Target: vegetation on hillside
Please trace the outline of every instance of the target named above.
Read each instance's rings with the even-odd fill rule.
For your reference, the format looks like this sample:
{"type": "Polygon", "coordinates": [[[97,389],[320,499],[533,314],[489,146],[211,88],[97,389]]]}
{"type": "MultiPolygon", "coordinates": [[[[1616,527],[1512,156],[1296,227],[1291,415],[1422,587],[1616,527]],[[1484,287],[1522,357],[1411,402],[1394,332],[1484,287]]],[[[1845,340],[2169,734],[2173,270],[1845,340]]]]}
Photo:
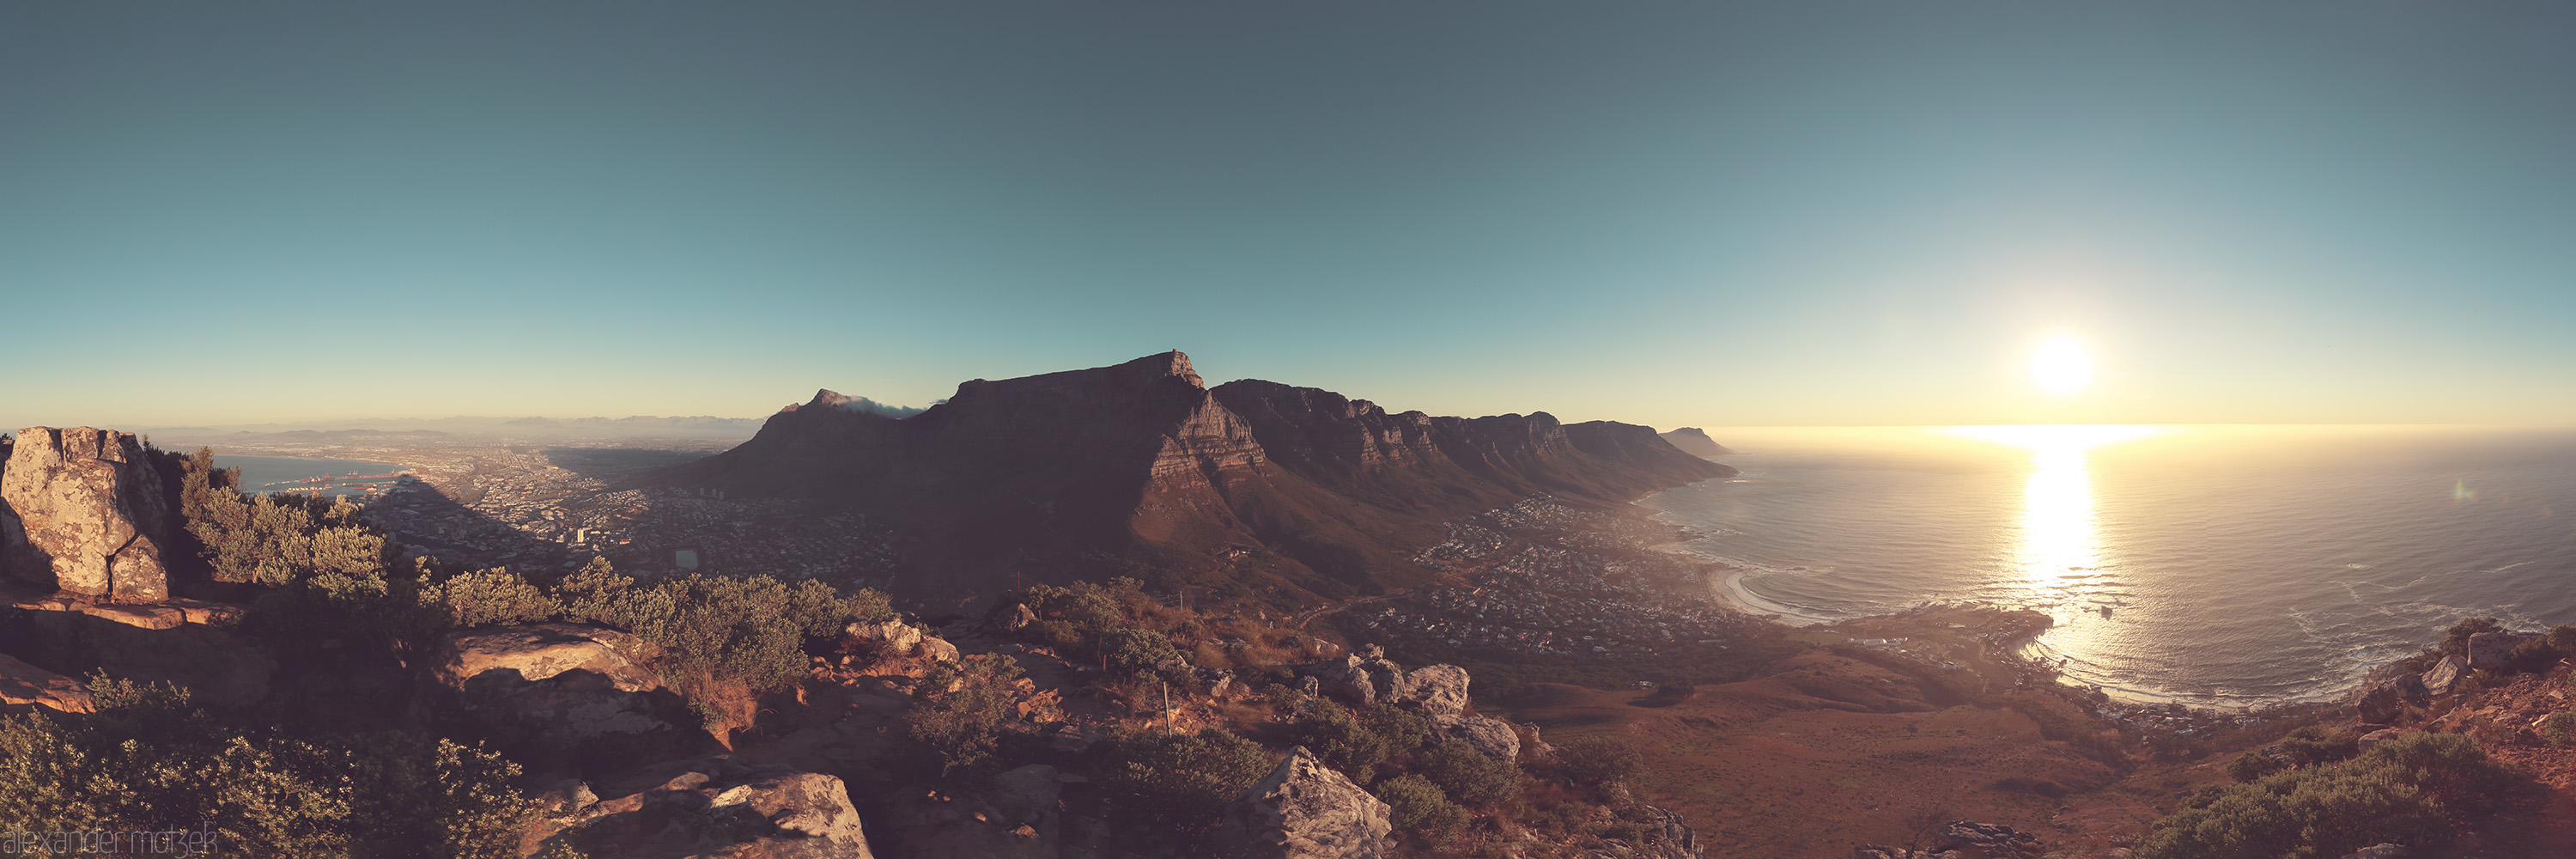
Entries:
{"type": "Polygon", "coordinates": [[[2418,733],[2385,742],[2348,762],[2305,767],[2264,775],[2250,782],[2207,789],[2155,825],[2136,850],[2136,859],[2275,859],[2279,857],[2338,857],[2367,846],[2388,842],[2424,847],[2445,843],[2478,822],[2531,799],[2535,791],[2528,779],[2489,759],[2473,739],[2454,734],[2418,733]]]}

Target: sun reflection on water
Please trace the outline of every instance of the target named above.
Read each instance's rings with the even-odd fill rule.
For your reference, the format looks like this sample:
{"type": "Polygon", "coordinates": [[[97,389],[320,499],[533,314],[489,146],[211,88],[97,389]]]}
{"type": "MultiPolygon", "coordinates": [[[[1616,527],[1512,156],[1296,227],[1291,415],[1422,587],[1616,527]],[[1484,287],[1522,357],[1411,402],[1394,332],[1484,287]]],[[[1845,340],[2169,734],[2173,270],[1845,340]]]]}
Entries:
{"type": "Polygon", "coordinates": [[[2026,481],[2019,535],[2010,554],[2012,564],[2045,599],[2074,580],[2090,578],[2105,565],[2088,462],[2089,449],[2163,433],[2162,427],[2123,425],[2004,425],[1953,428],[1949,432],[1966,437],[2024,448],[2031,453],[2031,469],[2026,481]]]}

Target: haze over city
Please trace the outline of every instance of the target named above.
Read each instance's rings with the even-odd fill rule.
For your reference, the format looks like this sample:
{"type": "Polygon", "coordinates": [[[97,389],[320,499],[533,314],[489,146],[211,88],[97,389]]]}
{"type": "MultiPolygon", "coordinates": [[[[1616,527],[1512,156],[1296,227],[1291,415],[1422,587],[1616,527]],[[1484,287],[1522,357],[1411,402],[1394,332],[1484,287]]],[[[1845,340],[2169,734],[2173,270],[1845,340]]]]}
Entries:
{"type": "Polygon", "coordinates": [[[462,7],[10,5],[0,23],[0,288],[18,373],[0,404],[0,423],[160,426],[462,415],[765,415],[821,386],[915,407],[949,395],[957,382],[1099,365],[1180,347],[1209,379],[1286,378],[1433,414],[1551,413],[1659,425],[2311,422],[2558,424],[2576,423],[2576,190],[2573,14],[2565,5],[2197,4],[2130,9],[2052,4],[1786,5],[1195,4],[647,6],[567,3],[462,7]],[[2032,383],[2028,360],[2052,336],[2082,343],[2093,370],[2084,390],[2053,396],[2032,383]]]}

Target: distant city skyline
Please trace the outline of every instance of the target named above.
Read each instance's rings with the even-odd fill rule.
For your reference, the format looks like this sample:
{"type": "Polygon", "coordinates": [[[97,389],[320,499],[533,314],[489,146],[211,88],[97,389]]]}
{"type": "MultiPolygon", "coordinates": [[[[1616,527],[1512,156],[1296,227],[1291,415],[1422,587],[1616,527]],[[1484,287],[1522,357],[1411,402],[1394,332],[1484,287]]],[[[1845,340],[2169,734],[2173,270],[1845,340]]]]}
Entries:
{"type": "Polygon", "coordinates": [[[2325,3],[2070,7],[2059,4],[757,4],[0,6],[0,406],[0,423],[154,427],[458,416],[764,416],[821,388],[916,407],[950,395],[958,382],[1099,366],[1179,348],[1210,383],[1258,377],[1437,414],[1529,413],[1673,426],[2240,422],[2576,424],[2576,7],[2325,3]],[[2085,384],[2041,389],[2031,356],[2056,340],[2080,344],[2085,384]]]}

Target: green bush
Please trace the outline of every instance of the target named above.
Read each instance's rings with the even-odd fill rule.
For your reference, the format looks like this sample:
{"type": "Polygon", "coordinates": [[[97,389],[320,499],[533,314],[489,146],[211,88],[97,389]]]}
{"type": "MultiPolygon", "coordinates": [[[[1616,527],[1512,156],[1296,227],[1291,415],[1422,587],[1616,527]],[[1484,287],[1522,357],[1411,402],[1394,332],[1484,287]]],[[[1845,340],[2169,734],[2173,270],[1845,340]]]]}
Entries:
{"type": "Polygon", "coordinates": [[[293,738],[229,723],[192,706],[185,689],[136,684],[97,677],[92,685],[97,713],[73,716],[29,715],[0,719],[0,821],[19,831],[214,831],[220,853],[265,856],[356,855],[453,859],[515,858],[519,831],[529,822],[534,806],[507,784],[520,769],[491,752],[405,731],[293,738]]]}
{"type": "Polygon", "coordinates": [[[1319,701],[1287,729],[1287,742],[1305,747],[1327,766],[1343,773],[1357,783],[1365,784],[1372,779],[1375,768],[1390,755],[1387,741],[1339,704],[1329,701],[1319,701]]]}
{"type": "Polygon", "coordinates": [[[1406,709],[1396,706],[1380,705],[1368,708],[1360,716],[1361,725],[1379,737],[1384,743],[1387,755],[1391,757],[1411,753],[1420,747],[1432,734],[1428,720],[1406,709]]]}
{"type": "Polygon", "coordinates": [[[1112,670],[1131,670],[1149,669],[1165,660],[1181,656],[1178,648],[1161,633],[1148,630],[1132,629],[1115,629],[1100,633],[1099,650],[1112,670]]]}
{"type": "Polygon", "coordinates": [[[1643,756],[1631,743],[1620,737],[1596,734],[1571,738],[1557,743],[1557,756],[1565,773],[1580,783],[1597,783],[1631,778],[1642,768],[1643,756]]]}
{"type": "Polygon", "coordinates": [[[2350,733],[2330,733],[2320,727],[2311,725],[2295,729],[2278,744],[2282,752],[2298,765],[2312,765],[2344,760],[2358,753],[2358,736],[2350,733]]]}
{"type": "Polygon", "coordinates": [[[966,656],[951,677],[958,683],[955,691],[947,691],[945,682],[923,684],[925,694],[905,712],[906,735],[937,760],[942,776],[964,769],[978,768],[990,761],[1006,729],[1016,716],[1011,687],[1023,674],[1015,659],[997,653],[966,656]]]}
{"type": "Polygon", "coordinates": [[[1394,831],[1426,840],[1439,840],[1465,826],[1471,818],[1467,811],[1451,801],[1440,787],[1418,774],[1404,774],[1379,783],[1370,791],[1390,807],[1390,820],[1394,831]]]}
{"type": "Polygon", "coordinates": [[[1258,744],[1213,727],[1192,735],[1123,727],[1112,733],[1092,750],[1101,778],[1102,795],[1122,825],[1172,833],[1183,847],[1202,847],[1219,820],[1223,809],[1276,765],[1258,744]]]}
{"type": "Polygon", "coordinates": [[[2227,769],[2231,778],[2239,783],[2255,781],[2286,768],[2282,763],[2259,751],[2243,753],[2230,762],[2227,769]]]}
{"type": "Polygon", "coordinates": [[[852,618],[879,619],[890,615],[883,595],[867,589],[845,599],[824,581],[806,580],[791,587],[770,576],[735,577],[700,575],[675,578],[640,587],[631,578],[615,573],[604,560],[595,560],[557,585],[556,598],[568,618],[623,628],[661,647],[656,663],[687,694],[694,683],[738,684],[756,693],[785,688],[808,671],[802,639],[834,635],[852,618]]]}
{"type": "Polygon", "coordinates": [[[451,624],[460,627],[523,623],[553,618],[564,610],[560,602],[516,573],[501,568],[460,573],[434,585],[423,587],[420,592],[423,603],[444,608],[451,624]]]}
{"type": "Polygon", "coordinates": [[[2553,746],[2563,748],[2576,744],[2576,711],[2562,711],[2546,717],[2541,723],[2539,732],[2542,737],[2553,746]]]}
{"type": "Polygon", "coordinates": [[[2343,764],[2295,769],[2205,793],[2156,824],[2136,850],[2136,859],[2271,859],[2284,856],[2335,857],[2372,844],[2391,842],[2429,848],[2452,837],[2451,823],[2477,821],[2532,795],[2527,781],[2492,761],[2467,737],[2445,734],[2415,734],[2380,744],[2367,754],[2343,764]]]}
{"type": "Polygon", "coordinates": [[[1463,741],[1444,738],[1433,743],[1417,756],[1415,769],[1444,790],[1448,797],[1469,806],[1492,807],[1516,797],[1520,791],[1520,772],[1513,763],[1489,757],[1463,741]]]}

